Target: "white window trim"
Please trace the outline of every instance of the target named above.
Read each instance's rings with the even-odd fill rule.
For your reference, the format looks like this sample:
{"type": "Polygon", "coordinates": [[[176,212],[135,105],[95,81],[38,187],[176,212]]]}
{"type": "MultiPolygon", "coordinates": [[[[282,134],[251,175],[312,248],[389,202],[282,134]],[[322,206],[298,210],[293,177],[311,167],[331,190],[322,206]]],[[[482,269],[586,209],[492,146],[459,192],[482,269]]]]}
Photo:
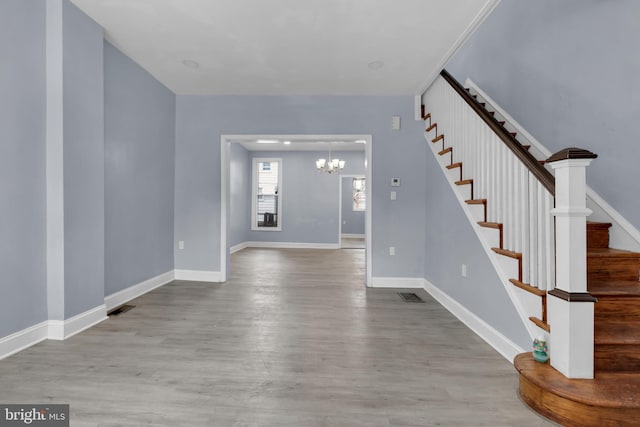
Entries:
{"type": "Polygon", "coordinates": [[[252,171],[251,175],[252,185],[252,199],[251,222],[251,231],[282,231],[282,199],[283,163],[282,158],[276,158],[254,157],[252,163],[252,171]],[[258,163],[262,162],[278,162],[278,208],[277,206],[278,216],[277,227],[259,227],[256,222],[257,210],[257,197],[258,193],[257,172],[258,163]]]}
{"type": "Polygon", "coordinates": [[[366,177],[362,176],[364,177],[353,177],[352,180],[351,190],[352,198],[352,212],[365,212],[366,210],[366,201],[367,203],[366,196],[366,187],[367,183],[366,181],[366,177]],[[354,206],[353,195],[353,180],[355,180],[356,179],[361,179],[365,181],[365,208],[360,208],[356,209],[354,206]]]}

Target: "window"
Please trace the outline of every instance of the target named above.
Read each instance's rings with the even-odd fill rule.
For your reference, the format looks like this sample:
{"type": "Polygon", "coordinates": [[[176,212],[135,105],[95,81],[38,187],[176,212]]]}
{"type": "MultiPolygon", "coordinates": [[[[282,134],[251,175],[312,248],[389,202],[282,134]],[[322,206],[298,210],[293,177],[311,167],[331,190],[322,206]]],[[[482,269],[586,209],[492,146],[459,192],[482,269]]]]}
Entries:
{"type": "Polygon", "coordinates": [[[282,159],[264,158],[253,158],[252,197],[252,230],[281,231],[282,191],[282,159]]]}
{"type": "Polygon", "coordinates": [[[366,207],[366,193],[365,178],[353,178],[352,182],[353,196],[353,211],[365,211],[366,207]]]}

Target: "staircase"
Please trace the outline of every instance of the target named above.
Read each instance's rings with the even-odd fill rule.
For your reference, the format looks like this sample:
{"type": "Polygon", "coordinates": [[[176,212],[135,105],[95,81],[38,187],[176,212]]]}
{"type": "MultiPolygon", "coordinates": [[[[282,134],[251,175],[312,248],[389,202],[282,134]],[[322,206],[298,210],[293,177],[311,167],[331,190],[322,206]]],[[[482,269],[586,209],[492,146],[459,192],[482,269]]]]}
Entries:
{"type": "MultiPolygon", "coordinates": [[[[547,363],[535,362],[530,352],[520,354],[515,357],[514,364],[520,375],[519,393],[524,402],[539,413],[565,426],[640,426],[640,253],[609,248],[609,222],[587,222],[587,291],[599,301],[594,306],[594,379],[569,379],[547,363]]],[[[462,137],[450,137],[451,120],[441,129],[447,129],[447,136],[439,130],[434,116],[423,109],[427,135],[437,159],[473,214],[479,228],[485,230],[484,243],[491,242],[490,247],[501,265],[500,277],[506,277],[515,291],[510,294],[519,313],[538,313],[527,317],[534,326],[533,333],[549,333],[554,326],[547,321],[547,291],[554,288],[553,225],[536,229],[530,236],[535,240],[536,233],[551,231],[550,245],[542,240],[532,246],[537,251],[543,248],[547,253],[531,254],[531,247],[515,239],[524,250],[513,250],[514,237],[505,238],[505,234],[513,230],[513,222],[522,222],[518,215],[507,214],[502,221],[492,218],[496,209],[487,209],[492,203],[504,205],[500,197],[484,197],[485,190],[477,192],[478,178],[487,179],[486,173],[479,169],[474,156],[468,156],[460,162],[461,150],[466,149],[464,141],[461,148],[449,141],[468,139],[469,135],[462,133],[462,137]],[[535,263],[548,263],[547,267],[535,272],[535,263]]],[[[498,113],[488,110],[482,99],[468,90],[463,95],[455,82],[448,81],[454,88],[485,121],[488,125],[516,155],[542,183],[536,191],[540,195],[542,186],[554,194],[548,183],[549,169],[545,165],[546,154],[536,145],[533,149],[526,137],[522,138],[498,113]],[[469,96],[476,100],[470,103],[469,96]]],[[[553,208],[553,202],[542,201],[547,212],[553,208]]],[[[533,213],[539,226],[544,215],[533,213]]],[[[450,76],[443,71],[443,77],[450,81],[450,76]]],[[[516,185],[507,189],[514,192],[516,185]]],[[[524,204],[531,205],[531,199],[524,204]]]]}
{"type": "Polygon", "coordinates": [[[591,380],[567,379],[548,364],[542,364],[534,361],[530,353],[524,353],[516,357],[514,364],[520,375],[519,391],[523,401],[539,413],[565,426],[640,426],[640,253],[609,248],[609,223],[587,222],[587,269],[588,291],[599,300],[595,305],[594,346],[595,378],[591,380]]]}
{"type": "MultiPolygon", "coordinates": [[[[488,125],[495,134],[503,134],[486,142],[492,145],[490,151],[500,158],[500,164],[484,155],[463,155],[472,147],[455,145],[455,141],[466,140],[443,132],[455,124],[456,118],[446,119],[438,113],[438,123],[432,112],[424,114],[426,136],[437,158],[469,211],[476,225],[476,230],[484,245],[515,306],[532,337],[549,332],[546,306],[547,290],[553,288],[554,275],[553,222],[548,212],[553,206],[554,179],[552,174],[542,166],[544,162],[533,155],[540,156],[529,144],[520,142],[518,133],[513,129],[495,112],[486,110],[486,104],[473,93],[455,86],[457,82],[444,71],[443,76],[453,88],[466,97],[478,114],[483,113],[490,118],[488,125]],[[497,170],[504,164],[519,177],[518,182],[500,173],[487,172],[487,168],[497,170]],[[508,192],[526,193],[521,200],[511,200],[503,195],[508,192]],[[485,164],[479,165],[476,157],[485,157],[485,164]],[[524,201],[526,209],[517,205],[524,201]],[[504,148],[506,138],[510,148],[504,148]]],[[[460,111],[459,104],[454,110],[460,111]]]]}

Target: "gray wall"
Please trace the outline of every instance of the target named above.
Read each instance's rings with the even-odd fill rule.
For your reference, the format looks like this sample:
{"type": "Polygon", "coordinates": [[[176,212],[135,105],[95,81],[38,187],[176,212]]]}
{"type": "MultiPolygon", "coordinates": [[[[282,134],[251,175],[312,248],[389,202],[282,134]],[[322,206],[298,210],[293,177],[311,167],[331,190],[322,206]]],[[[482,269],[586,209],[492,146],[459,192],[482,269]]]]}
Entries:
{"type": "Polygon", "coordinates": [[[365,211],[353,211],[353,177],[344,177],[341,179],[342,191],[342,234],[365,234],[365,211]]]}
{"type": "Polygon", "coordinates": [[[220,134],[373,134],[373,183],[373,225],[372,250],[373,276],[424,277],[424,238],[417,232],[424,224],[425,207],[424,194],[426,144],[422,135],[422,123],[413,120],[414,97],[258,97],[226,96],[177,96],[176,129],[176,169],[175,232],[176,240],[185,240],[185,249],[176,253],[176,269],[220,271],[220,134]],[[389,201],[390,181],[392,177],[402,177],[403,183],[396,202],[389,201]],[[402,131],[391,131],[391,118],[394,114],[403,117],[402,131]],[[396,247],[396,257],[389,257],[387,248],[392,245],[396,247]]]}
{"type": "Polygon", "coordinates": [[[175,95],[131,60],[109,44],[105,42],[105,267],[105,295],[109,295],[145,280],[173,269],[174,177],[175,95]]]}
{"type": "Polygon", "coordinates": [[[0,67],[0,173],[0,269],[4,273],[0,285],[0,338],[43,321],[47,320],[46,287],[46,249],[45,126],[46,116],[45,95],[45,1],[3,0],[0,4],[0,57],[4,58],[0,67]]]}
{"type": "Polygon", "coordinates": [[[63,4],[63,24],[64,153],[64,187],[65,277],[65,319],[104,304],[104,109],[103,64],[103,32],[101,27],[67,0],[63,4]]]}
{"type": "Polygon", "coordinates": [[[640,2],[629,0],[608,1],[594,0],[538,0],[504,0],[447,66],[448,70],[460,81],[470,77],[552,152],[571,146],[587,148],[600,155],[587,170],[587,183],[636,227],[640,229],[640,212],[638,201],[638,171],[637,160],[640,156],[637,120],[640,115],[640,57],[638,53],[640,2]]]}
{"type": "MultiPolygon", "coordinates": [[[[309,243],[339,243],[338,233],[339,201],[339,188],[340,182],[339,173],[328,174],[317,172],[315,162],[319,157],[327,158],[328,152],[293,151],[291,152],[250,152],[251,159],[259,157],[273,157],[282,158],[283,181],[282,186],[282,230],[278,232],[274,231],[249,231],[248,241],[254,241],[309,243]]],[[[346,161],[343,173],[348,174],[364,173],[364,153],[352,152],[334,152],[333,157],[337,157],[346,161]]]]}
{"type": "Polygon", "coordinates": [[[228,235],[228,242],[231,247],[249,240],[251,209],[251,202],[250,200],[252,188],[251,179],[251,159],[248,151],[241,145],[237,143],[232,143],[230,147],[230,215],[228,235]]]}

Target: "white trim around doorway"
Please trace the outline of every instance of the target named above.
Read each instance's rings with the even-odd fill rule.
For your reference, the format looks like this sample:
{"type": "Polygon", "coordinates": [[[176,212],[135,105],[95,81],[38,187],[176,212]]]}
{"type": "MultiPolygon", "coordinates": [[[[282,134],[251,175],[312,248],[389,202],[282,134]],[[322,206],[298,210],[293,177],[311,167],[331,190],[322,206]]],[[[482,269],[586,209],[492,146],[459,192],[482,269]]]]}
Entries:
{"type": "Polygon", "coordinates": [[[365,148],[366,170],[365,177],[367,181],[366,191],[367,207],[365,214],[366,270],[366,286],[372,286],[372,250],[371,237],[372,227],[371,223],[372,201],[371,193],[372,185],[372,135],[261,135],[221,135],[221,187],[220,220],[220,280],[223,282],[227,280],[227,275],[230,252],[228,244],[228,234],[230,195],[230,146],[231,142],[253,141],[260,139],[307,141],[338,140],[366,140],[365,148]]]}

